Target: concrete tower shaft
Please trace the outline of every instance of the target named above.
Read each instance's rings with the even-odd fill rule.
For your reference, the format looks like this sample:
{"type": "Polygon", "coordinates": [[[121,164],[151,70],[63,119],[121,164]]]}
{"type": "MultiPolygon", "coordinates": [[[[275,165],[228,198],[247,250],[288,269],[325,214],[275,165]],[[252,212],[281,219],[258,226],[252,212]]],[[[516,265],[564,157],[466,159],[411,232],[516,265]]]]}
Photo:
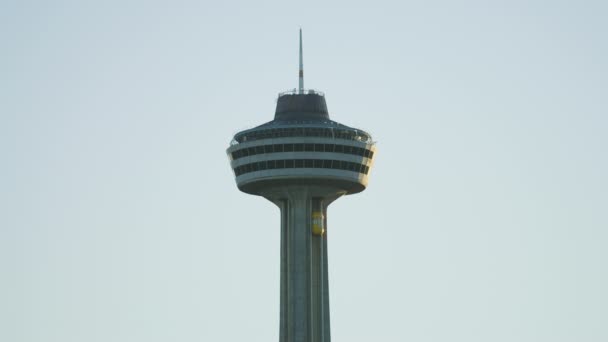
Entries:
{"type": "Polygon", "coordinates": [[[281,227],[280,328],[280,341],[330,341],[330,325],[327,248],[327,206],[345,192],[335,189],[324,187],[294,185],[273,189],[265,192],[264,196],[276,204],[281,210],[281,227]],[[314,222],[318,217],[322,222],[314,222]]]}

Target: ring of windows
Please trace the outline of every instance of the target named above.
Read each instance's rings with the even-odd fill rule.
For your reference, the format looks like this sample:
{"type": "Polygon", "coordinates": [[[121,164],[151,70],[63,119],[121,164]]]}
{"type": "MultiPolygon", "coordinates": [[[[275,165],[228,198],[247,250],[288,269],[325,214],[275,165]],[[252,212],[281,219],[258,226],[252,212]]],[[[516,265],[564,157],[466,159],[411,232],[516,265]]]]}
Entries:
{"type": "Polygon", "coordinates": [[[340,129],[334,128],[304,127],[293,127],[291,128],[279,128],[258,130],[235,136],[235,140],[240,143],[248,141],[273,138],[292,137],[325,137],[339,139],[361,141],[367,142],[371,140],[371,137],[367,134],[363,132],[355,130],[340,129]]]}
{"type": "Polygon", "coordinates": [[[234,168],[234,172],[237,177],[243,174],[264,170],[277,169],[306,168],[315,168],[332,169],[352,171],[367,175],[369,171],[369,166],[357,163],[337,160],[313,159],[291,159],[287,160],[272,160],[256,162],[243,165],[234,168]]]}
{"type": "Polygon", "coordinates": [[[233,152],[231,154],[233,160],[248,156],[269,153],[292,152],[325,152],[340,153],[356,155],[368,158],[373,158],[373,151],[363,148],[348,145],[326,144],[298,143],[292,144],[283,144],[263,145],[240,149],[233,152]]]}

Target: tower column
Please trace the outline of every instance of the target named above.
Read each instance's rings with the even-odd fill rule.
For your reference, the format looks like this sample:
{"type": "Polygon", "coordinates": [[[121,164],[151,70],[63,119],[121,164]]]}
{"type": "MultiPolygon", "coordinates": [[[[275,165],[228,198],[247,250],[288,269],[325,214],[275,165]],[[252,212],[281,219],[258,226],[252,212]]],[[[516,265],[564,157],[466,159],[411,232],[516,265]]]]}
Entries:
{"type": "Polygon", "coordinates": [[[324,218],[322,222],[326,228],[326,213],[327,205],[341,194],[334,193],[328,195],[327,188],[322,196],[309,187],[300,187],[295,186],[283,188],[280,192],[267,197],[280,207],[281,213],[281,259],[280,312],[280,342],[330,342],[329,328],[330,324],[327,251],[327,241],[325,233],[313,232],[313,212],[322,213],[324,218]]]}

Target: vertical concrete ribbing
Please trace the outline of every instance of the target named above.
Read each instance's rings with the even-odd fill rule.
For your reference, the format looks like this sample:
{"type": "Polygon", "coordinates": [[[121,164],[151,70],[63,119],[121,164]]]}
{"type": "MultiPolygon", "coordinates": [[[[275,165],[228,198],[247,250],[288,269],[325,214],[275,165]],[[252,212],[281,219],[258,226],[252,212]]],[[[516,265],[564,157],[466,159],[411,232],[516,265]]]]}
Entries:
{"type": "Polygon", "coordinates": [[[281,230],[280,259],[280,331],[279,333],[280,341],[287,341],[288,332],[288,328],[287,324],[288,320],[288,289],[287,285],[288,263],[288,226],[289,228],[288,219],[288,200],[282,199],[273,202],[279,206],[281,213],[281,230]]]}
{"type": "MultiPolygon", "coordinates": [[[[323,256],[322,249],[323,245],[322,236],[311,234],[311,257],[310,261],[311,275],[311,285],[310,289],[311,297],[311,311],[310,313],[312,325],[312,332],[311,330],[312,341],[323,341],[323,277],[323,256]]],[[[322,212],[321,208],[322,200],[317,198],[312,199],[312,211],[318,212],[322,212]]]]}
{"type": "Polygon", "coordinates": [[[328,263],[327,242],[328,236],[327,213],[327,206],[330,204],[326,202],[322,204],[323,210],[323,222],[325,229],[325,233],[322,238],[322,244],[323,248],[322,252],[323,256],[322,262],[323,270],[322,292],[323,300],[323,342],[331,342],[330,326],[329,303],[329,292],[328,269],[328,263]]]}
{"type": "Polygon", "coordinates": [[[309,342],[310,338],[309,334],[310,328],[310,301],[309,297],[310,285],[310,234],[309,223],[311,214],[310,205],[310,200],[305,189],[298,189],[290,192],[290,202],[294,203],[290,207],[290,233],[291,237],[290,241],[292,253],[291,254],[291,268],[288,274],[288,281],[290,289],[291,306],[293,318],[291,321],[294,330],[293,339],[289,342],[309,342]]]}
{"type": "Polygon", "coordinates": [[[283,190],[281,199],[273,198],[273,202],[277,204],[281,210],[281,284],[280,323],[280,342],[324,342],[329,341],[329,319],[326,240],[324,236],[314,235],[312,231],[312,211],[326,212],[326,206],[321,198],[313,198],[306,187],[291,187],[283,190]]]}

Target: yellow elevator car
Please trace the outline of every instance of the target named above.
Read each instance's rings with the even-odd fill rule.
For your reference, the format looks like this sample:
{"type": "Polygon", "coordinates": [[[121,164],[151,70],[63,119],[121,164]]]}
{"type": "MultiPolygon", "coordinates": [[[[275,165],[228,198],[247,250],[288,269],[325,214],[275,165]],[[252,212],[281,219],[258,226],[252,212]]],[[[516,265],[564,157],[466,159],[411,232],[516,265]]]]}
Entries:
{"type": "Polygon", "coordinates": [[[324,218],[322,212],[321,212],[316,211],[312,212],[312,233],[315,235],[321,236],[323,235],[325,231],[324,226],[324,218]]]}

